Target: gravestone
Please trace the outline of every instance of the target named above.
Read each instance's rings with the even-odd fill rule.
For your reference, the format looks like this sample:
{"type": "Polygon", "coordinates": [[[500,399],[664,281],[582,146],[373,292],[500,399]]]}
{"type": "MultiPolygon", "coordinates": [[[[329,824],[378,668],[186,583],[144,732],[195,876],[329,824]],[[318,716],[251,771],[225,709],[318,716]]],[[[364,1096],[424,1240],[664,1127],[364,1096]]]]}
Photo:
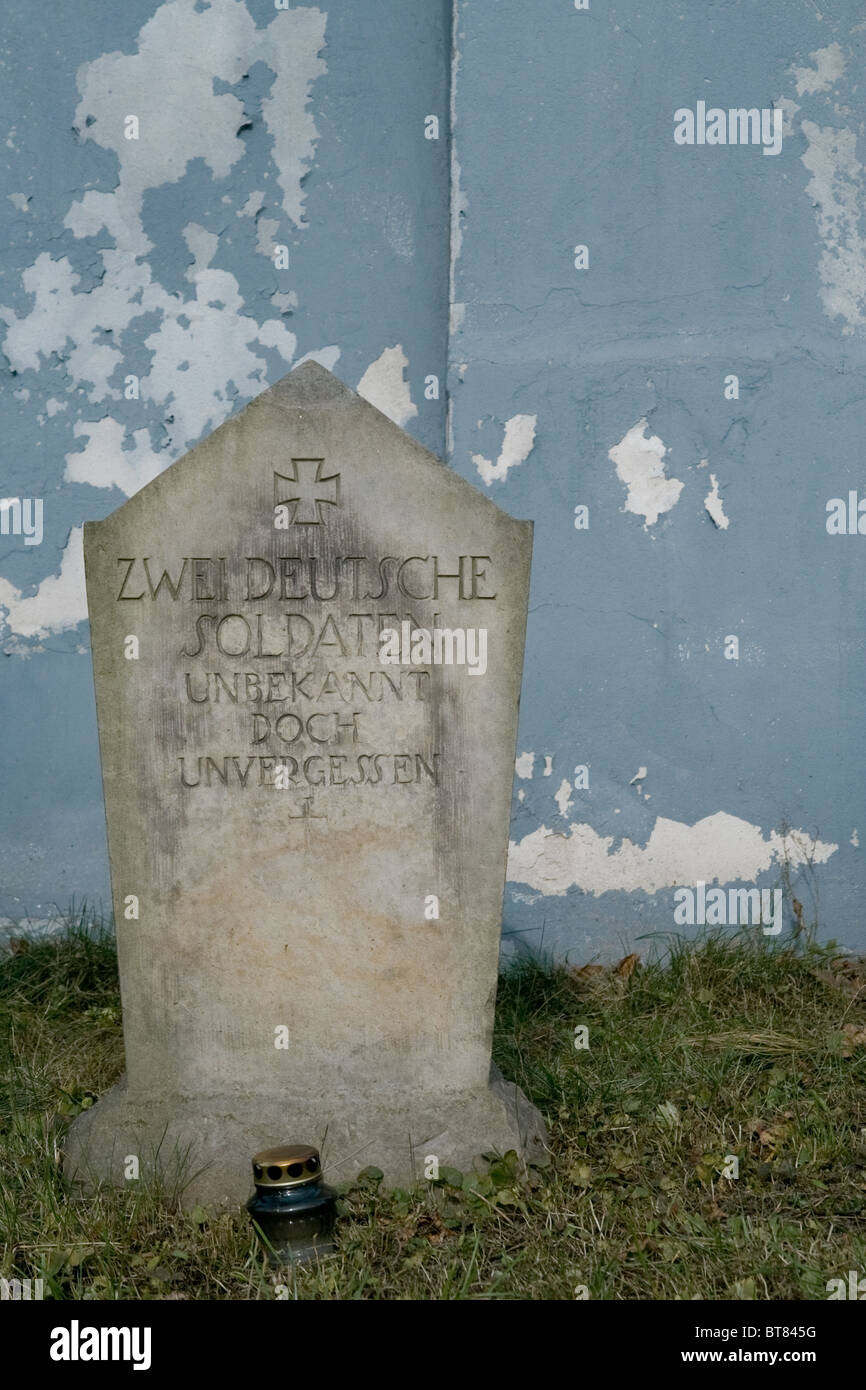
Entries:
{"type": "Polygon", "coordinates": [[[424,1176],[430,1158],[464,1169],[487,1149],[540,1157],[544,1133],[539,1115],[517,1088],[491,1069],[491,1043],[530,563],[531,524],[512,519],[319,365],[308,362],[268,390],[105,519],[85,527],[85,560],[127,1063],[126,1078],[73,1123],[66,1145],[66,1172],[85,1181],[186,1172],[185,1201],[240,1202],[248,1195],[253,1153],[287,1141],[319,1144],[332,1181],[346,1180],[370,1164],[401,1185],[424,1176]]]}

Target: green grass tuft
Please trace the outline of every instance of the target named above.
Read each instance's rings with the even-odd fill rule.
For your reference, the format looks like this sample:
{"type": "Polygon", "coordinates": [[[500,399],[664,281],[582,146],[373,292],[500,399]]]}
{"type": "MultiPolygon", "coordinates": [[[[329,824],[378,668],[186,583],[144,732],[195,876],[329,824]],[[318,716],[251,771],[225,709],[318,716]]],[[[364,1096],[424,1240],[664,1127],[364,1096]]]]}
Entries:
{"type": "Polygon", "coordinates": [[[551,1141],[550,1168],[527,1170],[512,1154],[496,1159],[482,1175],[442,1169],[439,1180],[410,1191],[382,1192],[373,1171],[341,1191],[338,1256],[317,1267],[274,1273],[243,1213],[180,1212],[175,1194],[143,1183],[86,1197],[68,1195],[59,1168],[65,1126],[118,1078],[124,1065],[114,942],[84,911],[57,938],[15,940],[0,961],[0,1275],[43,1279],[46,1297],[78,1299],[573,1299],[584,1287],[594,1299],[826,1299],[826,1281],[866,1269],[866,962],[839,957],[831,947],[714,937],[690,944],[673,940],[664,963],[575,970],[523,962],[501,979],[494,1053],[500,1068],[535,1100],[547,1117],[551,1141]],[[734,1157],[740,1166],[737,1180],[721,1176],[734,1157]],[[580,1027],[588,1030],[588,1049],[574,1046],[580,1027]]]}

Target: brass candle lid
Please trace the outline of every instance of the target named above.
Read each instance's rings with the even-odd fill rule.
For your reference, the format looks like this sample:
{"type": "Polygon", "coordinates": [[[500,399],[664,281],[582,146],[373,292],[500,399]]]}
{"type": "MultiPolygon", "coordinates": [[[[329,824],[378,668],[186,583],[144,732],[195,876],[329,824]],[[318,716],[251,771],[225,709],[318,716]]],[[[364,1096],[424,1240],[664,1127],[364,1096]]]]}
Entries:
{"type": "Polygon", "coordinates": [[[308,1145],[283,1145],[257,1153],[252,1161],[256,1187],[292,1187],[313,1181],[321,1177],[321,1162],[318,1150],[308,1145]]]}

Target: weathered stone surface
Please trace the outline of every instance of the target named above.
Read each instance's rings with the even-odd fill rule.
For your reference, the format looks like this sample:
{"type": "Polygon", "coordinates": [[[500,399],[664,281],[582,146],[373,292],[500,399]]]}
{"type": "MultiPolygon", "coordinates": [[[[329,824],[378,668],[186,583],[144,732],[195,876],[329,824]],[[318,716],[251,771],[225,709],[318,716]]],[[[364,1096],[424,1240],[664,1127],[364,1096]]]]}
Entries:
{"type": "Polygon", "coordinates": [[[375,1163],[392,1183],[422,1176],[425,1155],[465,1168],[482,1150],[515,1148],[537,1158],[544,1133],[539,1116],[514,1087],[491,1075],[490,1051],[531,548],[531,524],[510,518],[317,364],[305,363],[105,519],[85,528],[85,556],[126,1045],[127,1079],[74,1123],[67,1142],[67,1172],[122,1181],[126,1156],[137,1154],[145,1175],[157,1150],[164,1170],[186,1155],[189,1200],[240,1201],[248,1194],[250,1154],[279,1142],[318,1142],[335,1181],[375,1163]],[[486,631],[486,672],[456,664],[381,664],[381,632],[438,628],[486,631]]]}

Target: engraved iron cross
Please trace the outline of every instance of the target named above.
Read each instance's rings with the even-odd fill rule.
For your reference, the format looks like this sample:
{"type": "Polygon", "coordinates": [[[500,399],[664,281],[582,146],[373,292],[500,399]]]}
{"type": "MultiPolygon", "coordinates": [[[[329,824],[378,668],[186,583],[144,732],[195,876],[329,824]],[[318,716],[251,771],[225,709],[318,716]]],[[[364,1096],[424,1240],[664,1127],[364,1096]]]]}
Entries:
{"type": "Polygon", "coordinates": [[[274,506],[293,505],[292,525],[323,523],[322,507],[339,505],[339,474],[323,476],[324,459],[292,458],[291,463],[293,473],[289,476],[274,472],[274,506]]]}

